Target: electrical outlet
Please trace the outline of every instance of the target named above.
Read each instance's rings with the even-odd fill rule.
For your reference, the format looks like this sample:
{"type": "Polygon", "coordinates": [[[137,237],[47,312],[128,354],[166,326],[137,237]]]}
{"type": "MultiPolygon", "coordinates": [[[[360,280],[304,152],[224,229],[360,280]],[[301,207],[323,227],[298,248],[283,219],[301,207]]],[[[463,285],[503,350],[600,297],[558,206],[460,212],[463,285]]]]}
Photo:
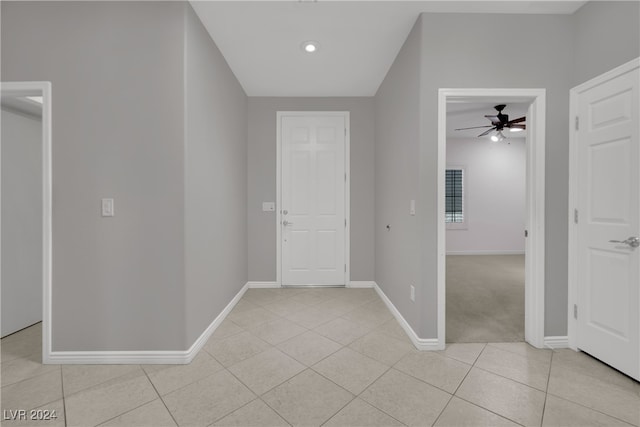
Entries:
{"type": "Polygon", "coordinates": [[[101,206],[102,216],[105,217],[112,217],[115,215],[114,204],[114,199],[110,198],[103,198],[101,201],[101,206]]]}
{"type": "Polygon", "coordinates": [[[410,297],[411,301],[415,302],[415,288],[412,284],[410,287],[410,297]]]}

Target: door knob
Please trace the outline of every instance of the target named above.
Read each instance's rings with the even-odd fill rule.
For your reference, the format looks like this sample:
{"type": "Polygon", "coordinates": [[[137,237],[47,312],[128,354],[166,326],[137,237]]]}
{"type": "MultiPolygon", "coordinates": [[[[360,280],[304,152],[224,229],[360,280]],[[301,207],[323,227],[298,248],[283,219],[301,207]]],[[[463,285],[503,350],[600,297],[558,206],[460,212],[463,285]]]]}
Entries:
{"type": "Polygon", "coordinates": [[[626,244],[633,248],[636,248],[640,246],[640,238],[638,237],[634,237],[632,236],[623,241],[615,240],[611,240],[608,242],[615,243],[619,243],[626,244]]]}
{"type": "Polygon", "coordinates": [[[286,220],[285,219],[282,223],[283,226],[293,225],[293,223],[286,220]]]}

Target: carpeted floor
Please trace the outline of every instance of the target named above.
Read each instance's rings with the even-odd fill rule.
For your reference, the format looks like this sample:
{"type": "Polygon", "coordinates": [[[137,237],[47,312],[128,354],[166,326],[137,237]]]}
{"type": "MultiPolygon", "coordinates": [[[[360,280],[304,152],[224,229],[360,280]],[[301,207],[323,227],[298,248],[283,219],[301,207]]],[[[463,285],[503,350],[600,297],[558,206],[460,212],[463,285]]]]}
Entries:
{"type": "Polygon", "coordinates": [[[456,343],[473,342],[505,342],[524,341],[524,303],[525,259],[524,255],[473,255],[455,256],[447,256],[446,311],[446,342],[456,343]]]}

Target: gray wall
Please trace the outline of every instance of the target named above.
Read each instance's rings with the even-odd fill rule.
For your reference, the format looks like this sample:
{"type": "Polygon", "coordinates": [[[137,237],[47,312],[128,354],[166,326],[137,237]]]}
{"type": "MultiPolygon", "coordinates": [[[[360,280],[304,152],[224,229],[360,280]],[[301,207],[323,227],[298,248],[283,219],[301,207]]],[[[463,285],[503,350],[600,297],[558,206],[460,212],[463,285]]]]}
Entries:
{"type": "Polygon", "coordinates": [[[350,138],[351,196],[351,252],[351,281],[369,281],[374,280],[374,124],[373,98],[274,98],[250,97],[248,119],[248,225],[249,281],[276,281],[276,235],[275,212],[262,212],[262,202],[276,202],[276,111],[349,111],[351,130],[350,138]]]}
{"type": "MultiPolygon", "coordinates": [[[[545,336],[566,335],[567,289],[567,261],[568,136],[569,90],[572,79],[572,53],[573,44],[572,17],[567,15],[513,15],[496,25],[495,16],[490,15],[440,14],[422,14],[424,33],[423,35],[422,112],[424,132],[421,143],[425,149],[423,155],[426,178],[423,182],[430,182],[422,193],[427,201],[432,201],[429,206],[428,231],[424,241],[429,242],[423,254],[425,263],[436,260],[436,220],[437,118],[437,94],[439,88],[496,87],[545,88],[547,104],[546,139],[546,186],[545,323],[545,336]],[[486,55],[486,40],[499,40],[503,52],[517,52],[526,46],[526,55],[486,55]]],[[[429,304],[436,296],[436,273],[434,269],[423,277],[423,286],[429,290],[424,304],[429,304]]],[[[436,324],[436,313],[432,313],[429,323],[436,324]]]]}
{"type": "Polygon", "coordinates": [[[422,338],[434,338],[437,330],[437,277],[436,272],[437,250],[436,174],[437,170],[437,93],[439,88],[501,87],[506,88],[545,88],[547,92],[546,179],[545,336],[567,335],[567,248],[569,91],[572,86],[638,56],[638,4],[623,2],[589,3],[574,15],[513,15],[496,25],[495,16],[472,14],[423,14],[392,66],[376,97],[376,280],[422,338]],[[526,55],[487,55],[486,42],[499,39],[502,51],[514,52],[526,47],[526,55]],[[405,207],[420,182],[417,221],[406,217],[405,207]],[[409,302],[408,284],[419,280],[416,305],[409,302]],[[405,163],[393,158],[409,152],[405,163]],[[392,230],[386,233],[381,227],[391,222],[392,230]],[[419,165],[411,156],[419,153],[419,165]],[[383,148],[394,143],[394,151],[383,148]],[[415,92],[420,92],[420,99],[416,101],[415,92]],[[415,259],[418,244],[419,259],[415,259]]]}
{"type": "Polygon", "coordinates": [[[640,1],[590,1],[576,12],[574,16],[575,30],[573,86],[577,85],[640,56],[640,1]]]}
{"type": "Polygon", "coordinates": [[[422,23],[418,19],[378,91],[375,98],[375,274],[376,282],[419,336],[435,336],[435,332],[424,328],[425,323],[420,321],[421,312],[425,310],[435,310],[435,300],[432,307],[421,306],[420,301],[424,291],[420,284],[421,271],[419,256],[418,226],[425,221],[423,202],[419,199],[420,139],[420,70],[422,23]],[[416,216],[409,216],[410,199],[417,200],[416,216]],[[410,285],[416,286],[416,303],[410,301],[410,285]],[[391,230],[385,229],[388,224],[391,230]]]}
{"type": "Polygon", "coordinates": [[[2,263],[1,268],[1,322],[2,328],[1,337],[42,320],[42,156],[42,122],[41,118],[3,107],[1,111],[1,139],[2,161],[1,168],[2,198],[1,227],[2,231],[1,242],[2,263]]]}
{"type": "Polygon", "coordinates": [[[2,2],[2,81],[44,80],[52,82],[53,118],[53,341],[53,350],[163,350],[184,348],[184,249],[183,84],[183,17],[181,4],[165,2],[44,2],[40,3],[2,2]],[[103,196],[115,199],[115,218],[100,217],[100,200],[103,196]]]}
{"type": "Polygon", "coordinates": [[[185,71],[185,140],[185,186],[185,233],[187,346],[193,342],[224,308],[247,281],[247,100],[246,95],[221,54],[189,4],[185,2],[186,16],[185,71]]]}

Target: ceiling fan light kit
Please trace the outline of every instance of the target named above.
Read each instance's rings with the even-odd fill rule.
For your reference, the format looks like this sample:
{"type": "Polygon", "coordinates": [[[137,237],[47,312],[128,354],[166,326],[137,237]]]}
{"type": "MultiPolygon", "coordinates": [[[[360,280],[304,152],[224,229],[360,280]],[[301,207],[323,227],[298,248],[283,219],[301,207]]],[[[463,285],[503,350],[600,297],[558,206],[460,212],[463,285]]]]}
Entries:
{"type": "Polygon", "coordinates": [[[507,114],[503,114],[502,111],[506,106],[505,104],[501,104],[494,107],[498,113],[497,115],[485,115],[484,117],[491,121],[491,125],[485,126],[479,126],[455,129],[456,131],[481,128],[491,128],[477,136],[479,137],[483,137],[488,135],[495,131],[495,134],[489,138],[494,142],[504,141],[507,137],[502,133],[505,128],[510,130],[510,132],[519,132],[526,129],[526,116],[511,120],[507,114]]]}

